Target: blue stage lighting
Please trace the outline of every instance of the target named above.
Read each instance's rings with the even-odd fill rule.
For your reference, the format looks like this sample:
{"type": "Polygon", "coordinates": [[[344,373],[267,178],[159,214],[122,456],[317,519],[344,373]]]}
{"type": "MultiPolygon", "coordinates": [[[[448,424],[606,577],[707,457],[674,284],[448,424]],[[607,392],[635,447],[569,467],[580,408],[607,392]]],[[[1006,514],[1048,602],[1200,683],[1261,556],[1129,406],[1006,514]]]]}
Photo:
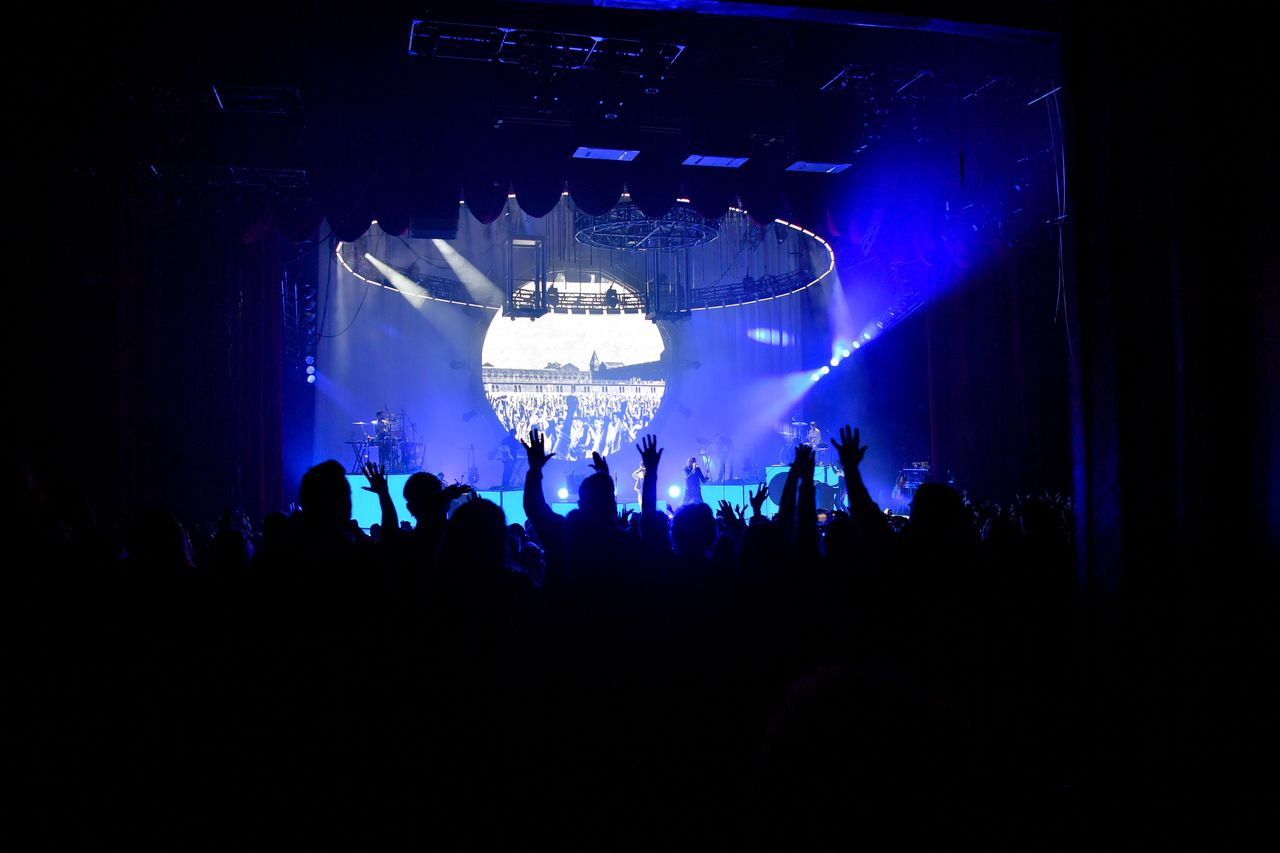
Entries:
{"type": "Polygon", "coordinates": [[[821,368],[820,372],[822,375],[826,375],[830,373],[830,367],[825,365],[821,368]]]}
{"type": "Polygon", "coordinates": [[[313,364],[306,367],[306,372],[308,375],[312,375],[316,373],[316,369],[313,364]]]}
{"type": "Polygon", "coordinates": [[[791,346],[793,342],[792,335],[786,332],[775,329],[765,328],[753,328],[748,330],[747,337],[755,342],[777,346],[791,346]]]}
{"type": "Polygon", "coordinates": [[[852,342],[852,348],[855,350],[860,349],[861,345],[861,342],[856,340],[852,342]]]}
{"type": "Polygon", "coordinates": [[[602,148],[578,147],[573,155],[574,158],[583,159],[599,159],[617,161],[632,161],[638,154],[639,150],[610,149],[602,148]]]}
{"type": "Polygon", "coordinates": [[[567,487],[562,487],[558,490],[557,495],[559,499],[564,500],[568,499],[569,495],[569,491],[567,487]]]}
{"type": "Polygon", "coordinates": [[[872,336],[870,332],[864,332],[863,335],[864,340],[868,340],[867,341],[871,340],[872,336]]]}
{"type": "Polygon", "coordinates": [[[848,358],[851,354],[850,350],[846,348],[841,350],[841,354],[842,358],[848,358]]]}
{"type": "Polygon", "coordinates": [[[846,163],[842,164],[801,161],[797,161],[786,168],[786,171],[801,172],[832,173],[831,174],[839,173],[848,168],[852,164],[846,163]]]}
{"type": "Polygon", "coordinates": [[[315,357],[312,355],[307,355],[305,358],[305,363],[308,365],[313,365],[315,362],[315,357]]]}
{"type": "Polygon", "coordinates": [[[314,384],[316,380],[315,374],[311,374],[306,376],[306,381],[311,384],[314,384]]]}
{"type": "Polygon", "coordinates": [[[680,496],[682,492],[680,485],[671,485],[668,490],[668,495],[672,498],[676,498],[680,496]]]}
{"type": "Polygon", "coordinates": [[[819,381],[821,377],[821,373],[816,372],[811,375],[811,382],[815,382],[819,381]]]}
{"type": "Polygon", "coordinates": [[[728,168],[738,168],[747,162],[748,158],[744,157],[733,157],[691,154],[683,161],[682,165],[728,168]]]}
{"type": "Polygon", "coordinates": [[[840,362],[840,356],[833,356],[829,363],[833,367],[837,366],[840,362]]]}

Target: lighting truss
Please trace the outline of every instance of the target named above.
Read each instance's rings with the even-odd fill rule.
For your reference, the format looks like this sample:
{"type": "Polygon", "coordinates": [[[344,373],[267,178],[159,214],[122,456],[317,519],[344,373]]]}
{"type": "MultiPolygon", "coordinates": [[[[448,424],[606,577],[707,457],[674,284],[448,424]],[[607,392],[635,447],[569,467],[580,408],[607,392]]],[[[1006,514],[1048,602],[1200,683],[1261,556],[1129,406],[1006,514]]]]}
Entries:
{"type": "Polygon", "coordinates": [[[605,65],[621,74],[665,73],[686,49],[684,45],[669,43],[654,43],[592,35],[429,20],[412,20],[408,51],[410,55],[445,59],[479,61],[565,70],[585,70],[605,65]]]}
{"type": "Polygon", "coordinates": [[[578,211],[575,217],[575,240],[585,245],[622,252],[633,252],[686,249],[715,240],[720,235],[716,223],[709,223],[686,205],[678,204],[660,217],[649,217],[630,202],[621,202],[606,214],[596,217],[578,211]]]}

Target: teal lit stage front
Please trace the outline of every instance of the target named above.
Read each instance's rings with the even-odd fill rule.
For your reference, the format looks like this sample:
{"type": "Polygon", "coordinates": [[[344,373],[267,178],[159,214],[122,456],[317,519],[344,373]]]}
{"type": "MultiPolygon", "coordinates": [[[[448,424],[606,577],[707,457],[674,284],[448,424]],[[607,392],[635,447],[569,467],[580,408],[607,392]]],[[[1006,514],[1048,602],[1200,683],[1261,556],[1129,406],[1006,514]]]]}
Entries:
{"type": "MultiPolygon", "coordinates": [[[[377,496],[363,488],[368,484],[364,476],[348,474],[352,494],[352,516],[362,528],[368,530],[374,523],[381,523],[381,513],[377,496]]],[[[728,484],[705,483],[702,487],[703,500],[714,509],[724,500],[750,513],[750,496],[762,483],[728,484]]],[[[503,509],[507,523],[524,524],[527,517],[523,508],[523,489],[477,490],[476,495],[499,505],[503,509]]],[[[828,466],[818,466],[814,477],[819,486],[819,507],[830,508],[830,501],[822,498],[834,494],[838,479],[835,469],[828,466]]],[[[398,474],[387,476],[392,498],[400,521],[412,521],[403,497],[404,484],[410,475],[398,474]]],[[[577,506],[576,493],[571,492],[571,498],[564,500],[548,497],[549,504],[555,512],[565,515],[577,506]]],[[[787,466],[770,466],[765,471],[770,484],[780,476],[785,479],[787,466]]],[[[634,493],[629,479],[625,484],[619,481],[616,490],[618,497],[632,497],[634,493]]],[[[661,493],[660,500],[677,508],[681,505],[681,498],[661,493]]],[[[778,512],[778,506],[768,498],[762,509],[768,515],[778,512]]],[[[619,508],[639,510],[638,501],[619,501],[619,508]]]]}

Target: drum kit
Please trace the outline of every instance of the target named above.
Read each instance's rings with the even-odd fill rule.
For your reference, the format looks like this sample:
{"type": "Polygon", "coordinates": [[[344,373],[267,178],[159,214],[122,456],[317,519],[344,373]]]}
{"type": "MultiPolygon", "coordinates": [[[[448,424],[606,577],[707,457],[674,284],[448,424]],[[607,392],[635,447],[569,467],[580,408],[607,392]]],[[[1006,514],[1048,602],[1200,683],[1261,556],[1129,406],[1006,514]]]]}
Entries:
{"type": "Polygon", "coordinates": [[[352,447],[354,457],[351,473],[362,473],[365,463],[373,463],[383,467],[387,474],[413,473],[422,469],[422,443],[416,440],[416,428],[403,412],[378,411],[375,420],[353,422],[353,426],[360,427],[359,433],[346,443],[352,447]]]}
{"type": "Polygon", "coordinates": [[[830,445],[826,441],[811,442],[808,438],[810,427],[809,421],[794,420],[777,432],[784,440],[779,453],[779,464],[789,465],[794,460],[796,448],[802,444],[807,444],[812,447],[815,453],[815,462],[819,465],[827,465],[832,464],[830,445]]]}

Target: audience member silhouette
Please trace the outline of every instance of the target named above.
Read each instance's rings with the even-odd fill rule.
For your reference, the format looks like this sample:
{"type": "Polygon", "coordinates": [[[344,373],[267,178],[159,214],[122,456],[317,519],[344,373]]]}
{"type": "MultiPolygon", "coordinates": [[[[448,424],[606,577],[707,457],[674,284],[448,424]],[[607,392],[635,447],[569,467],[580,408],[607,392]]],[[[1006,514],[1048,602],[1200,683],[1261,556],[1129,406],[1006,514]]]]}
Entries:
{"type": "Polygon", "coordinates": [[[139,513],[118,561],[109,547],[71,548],[90,535],[64,536],[66,553],[102,563],[77,604],[57,585],[23,588],[28,610],[46,617],[29,634],[60,650],[42,702],[65,682],[77,701],[104,703],[101,729],[75,737],[72,711],[51,712],[35,733],[41,748],[85,772],[59,776],[48,784],[76,799],[107,783],[115,766],[136,767],[90,816],[103,815],[112,837],[141,817],[140,803],[162,804],[164,830],[219,823],[222,846],[272,825],[304,826],[293,839],[370,846],[381,840],[463,838],[462,846],[555,843],[596,847],[725,846],[765,849],[875,845],[948,847],[966,838],[999,838],[1016,847],[1042,841],[1033,816],[1052,812],[1074,759],[1065,698],[1072,687],[1070,640],[1076,625],[1071,505],[1062,495],[1022,496],[1007,506],[971,502],[946,484],[922,484],[906,520],[890,520],[872,500],[859,468],[869,450],[847,426],[834,441],[847,482],[849,507],[818,523],[812,449],[799,447],[772,517],[763,485],[749,495],[750,508],[690,504],[668,518],[657,501],[662,452],[652,435],[636,447],[644,471],[642,513],[620,512],[607,462],[597,454],[568,515],[556,514],[543,493],[549,447],[537,428],[525,440],[524,525],[509,524],[500,506],[420,472],[403,485],[411,526],[397,518],[384,471],[371,465],[364,473],[383,510],[376,544],[353,522],[350,486],[342,464],[322,461],[302,476],[296,512],[268,514],[257,535],[238,519],[223,520],[196,562],[183,525],[162,510],[139,513]],[[187,783],[201,792],[184,800],[177,787],[187,783]]]}

